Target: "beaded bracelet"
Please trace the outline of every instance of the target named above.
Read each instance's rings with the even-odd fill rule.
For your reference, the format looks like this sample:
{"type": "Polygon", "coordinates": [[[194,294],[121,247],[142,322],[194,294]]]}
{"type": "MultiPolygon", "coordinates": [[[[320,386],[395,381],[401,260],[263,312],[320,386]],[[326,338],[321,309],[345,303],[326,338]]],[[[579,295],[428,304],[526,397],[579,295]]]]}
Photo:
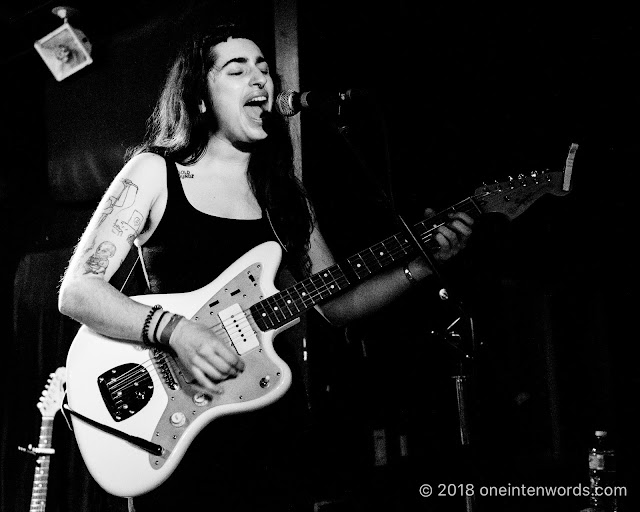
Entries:
{"type": "Polygon", "coordinates": [[[152,307],[147,316],[142,330],[142,340],[145,345],[149,347],[153,346],[153,344],[149,338],[148,330],[153,316],[154,316],[155,312],[162,309],[162,306],[157,304],[152,307]]]}
{"type": "Polygon", "coordinates": [[[168,323],[162,331],[160,335],[159,344],[169,346],[170,338],[175,328],[181,319],[185,318],[181,315],[177,314],[173,314],[172,318],[170,319],[168,323]]]}
{"type": "Polygon", "coordinates": [[[163,311],[156,325],[153,333],[152,342],[155,344],[159,343],[159,340],[157,336],[159,327],[165,315],[169,314],[171,312],[167,311],[163,311]]]}
{"type": "Polygon", "coordinates": [[[404,274],[407,279],[412,286],[414,286],[418,284],[418,282],[410,271],[408,263],[406,263],[403,268],[404,274]]]}

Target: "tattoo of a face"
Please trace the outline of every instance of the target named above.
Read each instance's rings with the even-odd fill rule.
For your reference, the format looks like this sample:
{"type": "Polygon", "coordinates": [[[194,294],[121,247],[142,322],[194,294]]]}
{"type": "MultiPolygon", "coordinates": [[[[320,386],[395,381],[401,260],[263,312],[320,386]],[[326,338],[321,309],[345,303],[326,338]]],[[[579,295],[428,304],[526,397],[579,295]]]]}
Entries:
{"type": "Polygon", "coordinates": [[[109,264],[109,259],[115,255],[116,247],[112,242],[106,241],[98,245],[93,255],[89,256],[84,265],[85,274],[89,274],[104,275],[109,264]]]}

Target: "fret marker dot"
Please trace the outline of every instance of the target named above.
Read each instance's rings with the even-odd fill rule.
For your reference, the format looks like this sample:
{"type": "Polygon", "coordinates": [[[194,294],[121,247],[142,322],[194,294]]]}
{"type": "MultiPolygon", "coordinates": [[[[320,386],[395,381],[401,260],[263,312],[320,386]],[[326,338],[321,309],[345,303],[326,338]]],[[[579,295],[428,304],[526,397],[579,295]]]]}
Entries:
{"type": "Polygon", "coordinates": [[[278,309],[277,305],[275,308],[274,306],[274,310],[278,310],[278,309]]]}
{"type": "Polygon", "coordinates": [[[361,264],[358,263],[356,266],[359,268],[361,267],[361,264]]]}
{"type": "Polygon", "coordinates": [[[302,296],[305,296],[306,294],[306,292],[302,292],[302,296]]]}
{"type": "Polygon", "coordinates": [[[323,277],[328,277],[328,275],[329,274],[325,273],[324,272],[323,277]]]}
{"type": "Polygon", "coordinates": [[[292,302],[289,298],[289,300],[287,300],[288,305],[289,304],[292,302]]]}
{"type": "Polygon", "coordinates": [[[384,255],[384,253],[382,250],[379,254],[380,256],[384,255]]]}
{"type": "Polygon", "coordinates": [[[267,316],[266,313],[262,313],[263,318],[264,317],[267,316]]]}
{"type": "Polygon", "coordinates": [[[336,286],[332,285],[329,287],[333,289],[333,288],[336,286]]]}

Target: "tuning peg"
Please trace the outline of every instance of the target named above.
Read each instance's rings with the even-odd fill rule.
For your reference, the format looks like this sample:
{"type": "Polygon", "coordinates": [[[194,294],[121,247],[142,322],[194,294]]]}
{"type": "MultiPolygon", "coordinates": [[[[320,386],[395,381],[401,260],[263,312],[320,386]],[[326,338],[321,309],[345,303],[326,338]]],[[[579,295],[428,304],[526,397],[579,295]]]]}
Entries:
{"type": "Polygon", "coordinates": [[[538,171],[536,170],[534,170],[530,172],[530,176],[533,180],[533,183],[537,185],[539,182],[538,175],[538,171]]]}

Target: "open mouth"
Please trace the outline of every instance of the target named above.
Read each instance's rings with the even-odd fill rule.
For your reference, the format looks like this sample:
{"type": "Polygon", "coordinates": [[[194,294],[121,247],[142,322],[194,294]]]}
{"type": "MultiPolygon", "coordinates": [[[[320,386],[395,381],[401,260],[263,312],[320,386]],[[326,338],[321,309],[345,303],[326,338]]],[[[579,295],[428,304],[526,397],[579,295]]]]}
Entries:
{"type": "Polygon", "coordinates": [[[261,123],[263,114],[267,111],[268,104],[268,100],[265,95],[261,95],[250,99],[244,106],[244,109],[248,117],[256,122],[261,123]]]}

